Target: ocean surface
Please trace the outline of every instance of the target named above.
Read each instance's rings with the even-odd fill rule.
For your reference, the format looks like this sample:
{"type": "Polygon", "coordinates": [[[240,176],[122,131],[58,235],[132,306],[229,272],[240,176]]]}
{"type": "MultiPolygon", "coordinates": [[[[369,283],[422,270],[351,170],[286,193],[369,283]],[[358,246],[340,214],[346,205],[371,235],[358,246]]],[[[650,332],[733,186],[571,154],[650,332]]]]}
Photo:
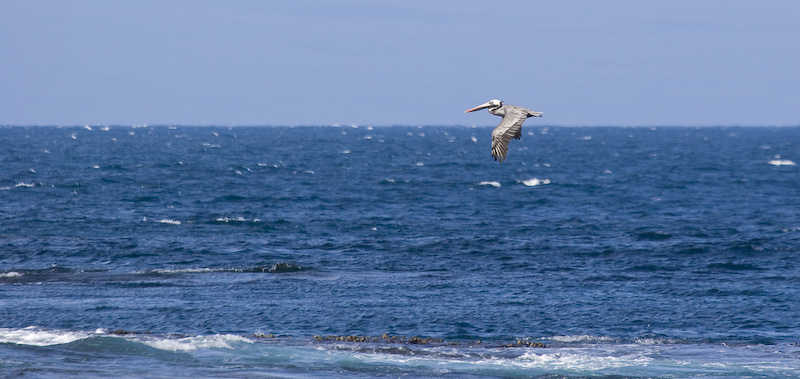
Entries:
{"type": "Polygon", "coordinates": [[[0,377],[329,378],[347,377],[542,378],[623,377],[660,378],[800,378],[800,160],[800,128],[705,128],[541,127],[529,122],[501,165],[490,157],[490,127],[170,127],[166,126],[0,127],[0,377]]]}

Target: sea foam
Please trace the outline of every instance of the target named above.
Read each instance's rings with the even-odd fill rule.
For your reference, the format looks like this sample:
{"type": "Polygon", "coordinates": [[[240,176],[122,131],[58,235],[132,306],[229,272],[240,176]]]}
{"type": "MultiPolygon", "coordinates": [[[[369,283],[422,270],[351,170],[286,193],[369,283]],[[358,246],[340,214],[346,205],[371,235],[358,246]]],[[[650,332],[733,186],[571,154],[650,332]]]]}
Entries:
{"type": "Polygon", "coordinates": [[[579,335],[564,335],[562,336],[556,336],[548,337],[547,339],[558,342],[567,343],[581,342],[604,343],[612,343],[617,341],[614,338],[606,336],[579,335]]]}
{"type": "Polygon", "coordinates": [[[612,369],[617,369],[634,366],[643,366],[648,364],[654,360],[638,351],[629,355],[622,351],[609,351],[604,354],[598,354],[598,352],[585,349],[559,349],[558,351],[548,352],[528,352],[513,360],[512,364],[519,366],[530,368],[538,368],[549,371],[554,370],[565,370],[583,372],[588,370],[593,371],[600,371],[612,369]]]}
{"type": "Polygon", "coordinates": [[[530,187],[534,186],[550,184],[552,182],[548,179],[544,179],[532,178],[531,179],[520,181],[523,184],[530,187]]]}
{"type": "Polygon", "coordinates": [[[796,164],[794,161],[782,159],[773,159],[768,162],[768,164],[776,166],[795,166],[796,164]]]}
{"type": "Polygon", "coordinates": [[[48,330],[35,327],[27,327],[22,329],[0,328],[0,343],[8,343],[21,345],[40,346],[49,346],[69,343],[91,337],[88,333],[70,331],[48,330]]]}
{"type": "Polygon", "coordinates": [[[216,222],[221,223],[246,223],[250,222],[255,223],[259,223],[262,221],[261,220],[257,218],[251,219],[247,219],[243,217],[239,216],[241,217],[219,217],[215,219],[216,222]]]}
{"type": "Polygon", "coordinates": [[[157,349],[168,351],[194,351],[202,349],[233,349],[232,343],[253,343],[251,340],[237,335],[221,334],[215,335],[188,337],[176,339],[152,338],[146,338],[136,337],[141,343],[157,349]]]}
{"type": "Polygon", "coordinates": [[[36,186],[36,183],[31,183],[17,182],[12,188],[11,186],[5,187],[0,187],[0,190],[9,190],[13,188],[31,188],[36,186]]]}

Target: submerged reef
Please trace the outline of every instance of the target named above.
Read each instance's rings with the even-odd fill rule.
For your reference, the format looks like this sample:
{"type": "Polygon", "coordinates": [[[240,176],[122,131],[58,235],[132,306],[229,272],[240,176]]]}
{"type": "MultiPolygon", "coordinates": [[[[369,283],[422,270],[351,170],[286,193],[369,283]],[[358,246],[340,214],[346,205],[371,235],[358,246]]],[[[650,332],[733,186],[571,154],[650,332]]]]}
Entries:
{"type": "Polygon", "coordinates": [[[343,335],[313,336],[314,340],[320,342],[343,342],[366,343],[389,343],[419,345],[435,344],[440,345],[481,345],[487,347],[521,347],[546,348],[545,344],[535,341],[530,341],[519,339],[515,342],[504,344],[484,344],[480,340],[470,343],[463,343],[446,341],[442,339],[427,337],[415,337],[397,336],[386,334],[379,337],[375,337],[351,335],[343,335]]]}
{"type": "MultiPolygon", "coordinates": [[[[384,334],[378,337],[351,335],[331,335],[321,336],[317,335],[313,336],[314,341],[319,342],[341,342],[364,343],[402,344],[407,345],[436,345],[467,346],[480,346],[490,348],[514,348],[518,347],[537,348],[543,348],[547,347],[544,343],[536,341],[531,341],[523,339],[518,339],[514,342],[509,343],[493,342],[486,343],[481,340],[463,342],[447,341],[439,338],[412,336],[412,337],[384,334]]],[[[242,335],[242,337],[253,339],[280,339],[291,338],[289,335],[283,335],[277,336],[271,333],[266,334],[261,332],[248,335],[242,335]]],[[[106,331],[108,334],[119,335],[123,336],[128,335],[152,335],[150,331],[143,332],[119,329],[106,331]]],[[[170,338],[180,338],[195,337],[194,335],[174,333],[170,333],[165,337],[170,338]]]]}
{"type": "Polygon", "coordinates": [[[323,336],[314,336],[315,341],[328,341],[351,342],[376,342],[393,343],[416,344],[445,343],[443,340],[429,337],[425,338],[419,337],[391,336],[387,334],[384,334],[379,337],[357,336],[352,335],[348,336],[339,336],[335,335],[323,336]]]}

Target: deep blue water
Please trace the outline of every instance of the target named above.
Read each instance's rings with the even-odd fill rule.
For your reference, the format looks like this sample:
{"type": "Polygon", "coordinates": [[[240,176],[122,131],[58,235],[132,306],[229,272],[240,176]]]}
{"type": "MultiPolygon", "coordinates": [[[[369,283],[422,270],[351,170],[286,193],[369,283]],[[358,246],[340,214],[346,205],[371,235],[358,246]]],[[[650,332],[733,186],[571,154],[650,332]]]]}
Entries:
{"type": "Polygon", "coordinates": [[[125,376],[186,377],[585,377],[800,377],[800,165],[800,128],[546,128],[525,125],[522,140],[512,141],[507,161],[499,165],[490,156],[490,128],[442,127],[0,127],[0,376],[62,377],[125,376]],[[338,341],[329,336],[365,336],[369,341],[338,341]]]}

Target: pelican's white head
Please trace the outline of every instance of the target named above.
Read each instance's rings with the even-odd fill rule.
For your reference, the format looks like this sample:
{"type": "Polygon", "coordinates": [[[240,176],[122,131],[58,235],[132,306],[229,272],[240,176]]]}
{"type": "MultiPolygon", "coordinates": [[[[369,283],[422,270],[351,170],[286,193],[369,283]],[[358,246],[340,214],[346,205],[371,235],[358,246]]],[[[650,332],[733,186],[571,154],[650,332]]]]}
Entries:
{"type": "Polygon", "coordinates": [[[471,112],[482,109],[487,108],[494,109],[502,107],[502,101],[500,100],[494,99],[478,106],[465,111],[465,113],[471,112]]]}

